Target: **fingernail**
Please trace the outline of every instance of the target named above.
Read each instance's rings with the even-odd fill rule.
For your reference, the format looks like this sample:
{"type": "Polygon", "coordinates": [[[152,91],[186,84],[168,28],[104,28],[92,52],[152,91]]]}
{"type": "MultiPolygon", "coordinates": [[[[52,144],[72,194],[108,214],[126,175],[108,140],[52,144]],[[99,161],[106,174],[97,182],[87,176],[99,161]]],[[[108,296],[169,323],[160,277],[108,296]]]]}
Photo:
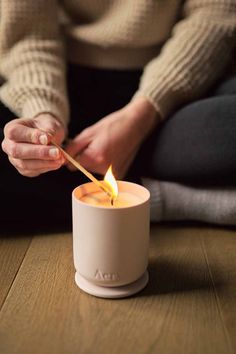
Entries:
{"type": "Polygon", "coordinates": [[[50,148],[49,152],[49,156],[54,158],[58,158],[59,156],[59,150],[57,148],[53,147],[54,148],[50,148]]]}
{"type": "Polygon", "coordinates": [[[48,139],[46,134],[43,134],[39,136],[39,142],[43,145],[47,145],[48,143],[48,139]]]}

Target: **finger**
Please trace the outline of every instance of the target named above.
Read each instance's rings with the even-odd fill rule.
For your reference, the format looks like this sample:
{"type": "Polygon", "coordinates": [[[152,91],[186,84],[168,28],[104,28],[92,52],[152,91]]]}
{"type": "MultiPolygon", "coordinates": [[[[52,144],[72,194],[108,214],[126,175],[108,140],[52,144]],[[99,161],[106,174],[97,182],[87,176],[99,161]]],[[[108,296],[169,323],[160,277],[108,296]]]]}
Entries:
{"type": "Polygon", "coordinates": [[[110,160],[109,162],[102,153],[97,153],[92,149],[88,148],[84,150],[83,151],[79,156],[79,163],[84,167],[90,171],[94,173],[103,174],[106,172],[110,164],[110,160]]]}
{"type": "Polygon", "coordinates": [[[138,150],[137,148],[135,152],[130,152],[118,167],[115,163],[113,166],[113,172],[117,180],[118,179],[123,179],[126,174],[130,166],[135,158],[136,154],[138,150]]]}
{"type": "Polygon", "coordinates": [[[91,141],[91,136],[87,134],[85,129],[82,133],[77,136],[72,140],[72,139],[68,141],[65,147],[66,152],[69,154],[73,157],[79,154],[88,146],[91,141]]]}
{"type": "Polygon", "coordinates": [[[51,160],[55,160],[60,159],[62,155],[58,148],[53,146],[46,146],[38,145],[23,143],[16,143],[13,141],[6,139],[3,140],[2,147],[3,151],[5,152],[10,156],[14,158],[21,159],[30,159],[51,160]]]}
{"type": "MultiPolygon", "coordinates": [[[[80,154],[76,156],[74,156],[74,159],[78,162],[85,168],[91,172],[96,172],[96,169],[94,167],[94,162],[90,159],[91,158],[85,155],[87,154],[83,154],[82,160],[80,154]]],[[[72,164],[68,161],[66,164],[66,166],[71,172],[77,171],[77,168],[72,164]]]]}
{"type": "Polygon", "coordinates": [[[7,139],[17,142],[23,142],[35,144],[40,144],[47,145],[48,143],[48,138],[47,134],[36,128],[29,127],[25,125],[21,124],[17,124],[17,123],[13,124],[12,125],[11,122],[7,124],[6,125],[4,129],[4,134],[7,139]]]}
{"type": "Polygon", "coordinates": [[[53,140],[59,144],[61,144],[64,139],[66,134],[66,130],[65,126],[63,126],[61,122],[51,116],[50,117],[46,116],[47,117],[43,116],[44,117],[43,121],[41,118],[37,120],[36,118],[35,121],[35,126],[41,130],[41,131],[46,132],[46,133],[48,140],[48,144],[53,140]]]}
{"type": "Polygon", "coordinates": [[[41,117],[35,117],[33,120],[34,124],[34,128],[35,127],[43,131],[47,132],[52,135],[53,135],[59,130],[63,129],[62,124],[60,121],[51,115],[49,114],[43,114],[39,116],[41,117]]]}
{"type": "Polygon", "coordinates": [[[11,162],[13,166],[19,170],[24,171],[35,171],[39,172],[45,170],[55,170],[59,168],[63,165],[64,160],[62,159],[61,159],[54,161],[33,160],[22,160],[9,157],[9,161],[11,162]]]}
{"type": "Polygon", "coordinates": [[[30,170],[25,170],[17,169],[20,174],[25,177],[36,177],[44,173],[49,172],[51,171],[47,169],[43,170],[34,171],[30,170]]]}

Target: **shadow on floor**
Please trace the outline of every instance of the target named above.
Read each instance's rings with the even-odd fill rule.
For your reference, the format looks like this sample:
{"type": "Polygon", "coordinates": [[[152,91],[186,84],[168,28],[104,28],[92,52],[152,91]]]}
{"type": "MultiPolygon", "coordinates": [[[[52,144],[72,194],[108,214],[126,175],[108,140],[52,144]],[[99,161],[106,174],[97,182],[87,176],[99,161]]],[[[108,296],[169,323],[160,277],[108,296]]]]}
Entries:
{"type": "Polygon", "coordinates": [[[214,286],[218,288],[223,286],[223,279],[218,279],[217,282],[213,285],[208,271],[206,265],[202,266],[194,264],[186,263],[186,265],[173,262],[171,263],[166,262],[160,259],[150,261],[148,269],[149,273],[149,282],[147,286],[138,296],[148,296],[165,294],[183,292],[189,292],[198,290],[207,291],[214,291],[214,286]]]}

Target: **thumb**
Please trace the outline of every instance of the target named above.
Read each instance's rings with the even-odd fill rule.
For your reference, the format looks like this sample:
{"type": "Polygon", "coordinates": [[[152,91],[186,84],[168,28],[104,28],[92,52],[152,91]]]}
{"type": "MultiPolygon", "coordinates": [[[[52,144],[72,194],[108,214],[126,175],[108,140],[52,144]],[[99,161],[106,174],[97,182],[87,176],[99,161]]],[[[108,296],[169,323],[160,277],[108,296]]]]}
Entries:
{"type": "Polygon", "coordinates": [[[59,145],[64,139],[66,134],[66,130],[65,128],[59,120],[53,116],[49,114],[41,114],[34,118],[34,120],[35,126],[39,129],[46,133],[47,139],[47,143],[50,143],[51,140],[55,140],[59,145]]]}

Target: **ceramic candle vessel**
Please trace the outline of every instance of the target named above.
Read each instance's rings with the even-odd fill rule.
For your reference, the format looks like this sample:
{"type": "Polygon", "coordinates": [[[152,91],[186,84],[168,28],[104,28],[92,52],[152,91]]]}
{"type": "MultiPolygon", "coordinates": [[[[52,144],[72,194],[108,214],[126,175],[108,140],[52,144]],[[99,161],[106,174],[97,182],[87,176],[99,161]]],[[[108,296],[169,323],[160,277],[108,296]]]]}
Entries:
{"type": "Polygon", "coordinates": [[[76,188],[72,194],[73,216],[73,249],[74,263],[76,271],[75,278],[76,283],[81,289],[90,294],[101,297],[114,298],[129,296],[141,290],[148,283],[148,272],[147,274],[150,229],[149,204],[150,195],[147,189],[137,184],[122,181],[118,181],[119,195],[113,206],[110,203],[108,196],[104,193],[93,183],[87,183],[76,188]]]}

